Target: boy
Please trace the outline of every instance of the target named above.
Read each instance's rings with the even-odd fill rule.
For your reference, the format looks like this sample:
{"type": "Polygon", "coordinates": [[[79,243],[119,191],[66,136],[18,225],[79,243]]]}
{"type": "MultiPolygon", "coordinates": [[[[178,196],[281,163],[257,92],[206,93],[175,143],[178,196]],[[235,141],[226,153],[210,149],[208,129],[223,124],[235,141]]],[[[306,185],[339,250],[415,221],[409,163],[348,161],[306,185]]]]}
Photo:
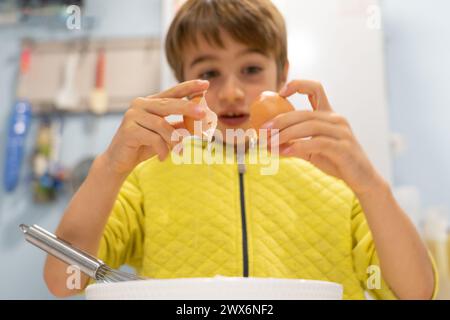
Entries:
{"type": "MultiPolygon", "coordinates": [[[[416,230],[396,202],[388,185],[375,170],[356,140],[347,121],[333,111],[321,85],[313,81],[297,80],[286,84],[288,69],[286,33],[283,17],[269,0],[189,0],[178,12],[167,35],[166,50],[168,60],[180,84],[167,91],[133,101],[108,149],[96,159],[85,182],[73,198],[57,230],[57,235],[98,257],[116,269],[124,263],[133,266],[141,276],[153,278],[210,277],[214,275],[312,279],[336,282],[343,285],[345,299],[363,299],[365,289],[378,299],[431,299],[436,293],[436,278],[430,257],[416,230]],[[175,147],[172,134],[184,125],[170,123],[164,118],[175,113],[202,120],[205,110],[183,98],[198,95],[205,91],[208,105],[218,116],[218,130],[225,136],[225,129],[249,129],[249,105],[262,91],[277,91],[286,98],[296,93],[308,95],[313,111],[294,111],[278,116],[263,127],[273,133],[271,144],[279,148],[281,155],[278,173],[267,176],[260,175],[260,164],[227,164],[175,165],[169,151],[175,147]]],[[[59,297],[80,293],[66,288],[66,265],[49,256],[45,268],[45,279],[51,292],[59,297]]],[[[89,282],[83,278],[84,287],[89,282]]],[[[229,145],[235,141],[224,141],[229,145]]]]}

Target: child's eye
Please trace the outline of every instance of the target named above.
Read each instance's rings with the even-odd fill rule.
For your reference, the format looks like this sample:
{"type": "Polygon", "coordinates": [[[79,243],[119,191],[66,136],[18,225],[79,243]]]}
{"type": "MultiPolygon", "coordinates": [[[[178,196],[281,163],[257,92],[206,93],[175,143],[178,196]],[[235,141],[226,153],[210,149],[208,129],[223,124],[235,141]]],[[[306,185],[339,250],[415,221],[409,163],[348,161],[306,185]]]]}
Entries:
{"type": "Polygon", "coordinates": [[[260,73],[263,69],[261,67],[255,66],[251,66],[244,68],[242,71],[244,75],[255,75],[260,73]]]}
{"type": "Polygon", "coordinates": [[[210,70],[212,71],[203,72],[205,73],[200,74],[199,78],[203,80],[208,80],[212,78],[217,77],[219,76],[219,72],[214,70],[210,70]]]}

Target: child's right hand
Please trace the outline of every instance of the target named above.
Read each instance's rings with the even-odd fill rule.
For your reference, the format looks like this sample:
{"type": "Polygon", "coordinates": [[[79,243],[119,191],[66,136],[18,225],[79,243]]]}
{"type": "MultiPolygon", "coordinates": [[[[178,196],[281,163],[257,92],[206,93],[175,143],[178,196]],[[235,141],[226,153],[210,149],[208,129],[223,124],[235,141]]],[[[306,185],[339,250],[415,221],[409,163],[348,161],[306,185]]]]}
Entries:
{"type": "Polygon", "coordinates": [[[179,141],[171,141],[172,134],[175,130],[183,127],[182,123],[170,124],[164,117],[171,115],[185,115],[199,120],[205,116],[203,109],[198,107],[190,101],[183,100],[182,98],[196,95],[208,89],[209,85],[208,81],[195,80],[182,83],[168,90],[158,94],[144,98],[136,98],[131,104],[124,117],[120,126],[107,150],[102,156],[103,159],[111,170],[115,173],[124,175],[130,173],[139,163],[157,155],[161,161],[167,157],[170,151],[179,141]]]}

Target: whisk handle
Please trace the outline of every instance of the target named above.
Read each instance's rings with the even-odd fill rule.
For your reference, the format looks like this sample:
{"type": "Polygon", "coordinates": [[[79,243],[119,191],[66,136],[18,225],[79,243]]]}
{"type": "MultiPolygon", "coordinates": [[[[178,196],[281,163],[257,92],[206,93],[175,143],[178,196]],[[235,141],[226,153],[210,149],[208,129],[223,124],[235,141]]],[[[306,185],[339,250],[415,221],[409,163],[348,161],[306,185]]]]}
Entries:
{"type": "Polygon", "coordinates": [[[53,234],[42,228],[36,225],[28,226],[21,223],[20,227],[25,236],[25,240],[60,260],[70,265],[74,265],[80,268],[80,270],[91,278],[96,279],[98,269],[104,264],[104,262],[73,246],[69,243],[57,237],[53,234]]]}

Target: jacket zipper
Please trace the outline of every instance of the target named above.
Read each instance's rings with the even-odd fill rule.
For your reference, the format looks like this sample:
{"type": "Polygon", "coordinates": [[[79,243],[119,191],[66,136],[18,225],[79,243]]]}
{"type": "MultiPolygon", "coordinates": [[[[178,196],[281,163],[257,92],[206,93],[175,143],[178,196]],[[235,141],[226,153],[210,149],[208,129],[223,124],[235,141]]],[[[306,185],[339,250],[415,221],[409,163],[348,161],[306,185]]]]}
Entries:
{"type": "Polygon", "coordinates": [[[238,163],[239,179],[240,201],[241,212],[242,234],[242,238],[243,260],[243,277],[249,277],[249,272],[248,249],[247,225],[246,220],[245,200],[244,185],[244,175],[246,171],[245,163],[238,163]]]}

